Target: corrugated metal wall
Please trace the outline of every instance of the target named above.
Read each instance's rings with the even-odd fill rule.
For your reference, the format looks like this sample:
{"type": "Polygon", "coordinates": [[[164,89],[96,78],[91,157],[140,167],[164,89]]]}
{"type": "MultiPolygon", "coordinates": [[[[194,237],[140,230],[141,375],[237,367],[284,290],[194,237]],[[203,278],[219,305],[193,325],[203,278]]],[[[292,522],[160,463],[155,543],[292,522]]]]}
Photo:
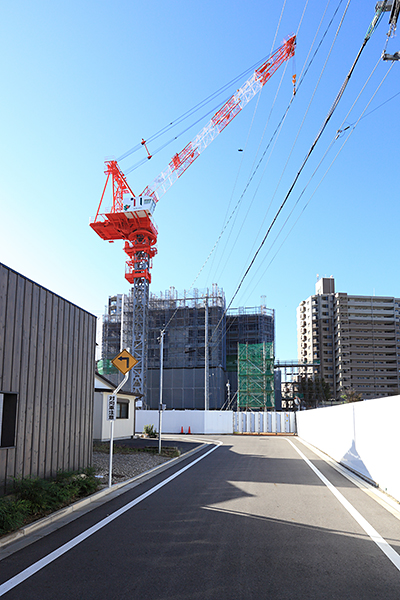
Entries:
{"type": "Polygon", "coordinates": [[[13,447],[0,447],[0,493],[4,491],[6,481],[13,476],[35,476],[46,477],[55,475],[58,470],[73,470],[90,465],[92,456],[93,407],[95,355],[96,318],[92,315],[8,268],[0,263],[0,394],[17,394],[17,405],[15,443],[13,447]]]}

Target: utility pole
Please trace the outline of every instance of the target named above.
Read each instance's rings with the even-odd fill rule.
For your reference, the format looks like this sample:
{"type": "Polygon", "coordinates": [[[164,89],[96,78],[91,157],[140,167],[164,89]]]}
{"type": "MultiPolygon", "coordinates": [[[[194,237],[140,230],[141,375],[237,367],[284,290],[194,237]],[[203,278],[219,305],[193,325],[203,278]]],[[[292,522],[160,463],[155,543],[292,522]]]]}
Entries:
{"type": "Polygon", "coordinates": [[[162,403],[163,389],[163,351],[164,335],[165,331],[163,329],[160,333],[160,378],[159,402],[159,454],[161,454],[161,439],[162,417],[162,413],[163,407],[162,403]]]}
{"type": "Polygon", "coordinates": [[[205,299],[205,411],[209,410],[209,363],[208,340],[208,294],[206,294],[205,299]]]}

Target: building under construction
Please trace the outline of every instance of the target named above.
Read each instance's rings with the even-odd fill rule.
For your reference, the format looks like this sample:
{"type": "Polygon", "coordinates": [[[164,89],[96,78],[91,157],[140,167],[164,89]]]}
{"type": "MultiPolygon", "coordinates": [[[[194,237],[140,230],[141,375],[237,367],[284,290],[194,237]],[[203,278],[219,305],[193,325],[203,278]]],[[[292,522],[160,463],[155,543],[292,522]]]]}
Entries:
{"type": "Polygon", "coordinates": [[[160,333],[165,327],[163,361],[163,402],[168,408],[181,409],[204,409],[207,405],[211,409],[220,408],[224,400],[226,359],[225,340],[225,299],[224,292],[214,284],[211,290],[194,290],[179,296],[174,287],[167,292],[159,295],[151,294],[149,302],[148,329],[148,354],[147,403],[150,408],[157,408],[159,403],[160,361],[160,348],[159,339],[160,333]],[[205,353],[206,344],[208,348],[208,394],[206,394],[205,353]],[[208,325],[206,336],[206,321],[208,325]]]}
{"type": "MultiPolygon", "coordinates": [[[[168,409],[214,409],[237,406],[238,371],[238,344],[270,344],[269,353],[273,355],[274,329],[274,311],[263,306],[256,308],[242,308],[230,310],[227,315],[224,291],[214,283],[211,290],[193,290],[179,294],[173,287],[164,293],[149,295],[146,338],[140,342],[144,344],[148,365],[143,365],[146,394],[143,405],[148,408],[158,408],[160,397],[160,334],[164,329],[163,372],[163,394],[162,401],[168,409]],[[208,347],[208,362],[205,352],[208,347]]],[[[110,361],[123,348],[132,349],[133,300],[130,295],[116,295],[109,298],[101,329],[101,359],[98,363],[98,370],[117,383],[121,380],[110,361]]],[[[265,406],[273,406],[273,391],[265,406]]],[[[272,384],[268,381],[269,393],[272,384]]],[[[258,405],[252,408],[264,408],[258,405]]]]}
{"type": "MultiPolygon", "coordinates": [[[[228,408],[236,407],[238,403],[238,355],[240,345],[257,345],[270,344],[268,351],[273,360],[275,336],[275,314],[273,309],[268,309],[263,303],[260,307],[229,309],[226,322],[227,374],[228,398],[228,408]]],[[[260,368],[263,369],[263,354],[254,356],[260,368]]]]}
{"type": "Polygon", "coordinates": [[[238,382],[237,405],[239,409],[252,410],[265,410],[275,408],[274,395],[274,358],[273,343],[264,342],[259,344],[251,344],[247,343],[238,345],[238,382]]]}

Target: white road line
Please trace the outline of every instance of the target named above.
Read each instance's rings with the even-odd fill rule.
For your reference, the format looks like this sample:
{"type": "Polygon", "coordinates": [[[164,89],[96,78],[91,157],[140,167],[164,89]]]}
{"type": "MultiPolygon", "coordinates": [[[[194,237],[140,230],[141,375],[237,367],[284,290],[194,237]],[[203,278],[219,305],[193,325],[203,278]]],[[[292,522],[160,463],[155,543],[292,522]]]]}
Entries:
{"type": "Polygon", "coordinates": [[[354,472],[349,470],[344,466],[333,459],[306,441],[298,437],[295,439],[308,448],[328,464],[360,489],[376,502],[377,502],[397,519],[400,520],[400,504],[390,496],[368,482],[354,472]]]}
{"type": "Polygon", "coordinates": [[[45,567],[95,533],[151,495],[206,457],[220,446],[222,442],[214,441],[216,445],[203,455],[187,465],[169,477],[134,500],[130,502],[71,540],[7,581],[0,585],[0,597],[45,567]]]}
{"type": "Polygon", "coordinates": [[[287,439],[287,440],[301,457],[319,478],[328,488],[367,534],[377,545],[380,549],[389,559],[400,572],[400,556],[380,535],[368,522],[353,506],[313,464],[297,447],[291,440],[287,439]]]}

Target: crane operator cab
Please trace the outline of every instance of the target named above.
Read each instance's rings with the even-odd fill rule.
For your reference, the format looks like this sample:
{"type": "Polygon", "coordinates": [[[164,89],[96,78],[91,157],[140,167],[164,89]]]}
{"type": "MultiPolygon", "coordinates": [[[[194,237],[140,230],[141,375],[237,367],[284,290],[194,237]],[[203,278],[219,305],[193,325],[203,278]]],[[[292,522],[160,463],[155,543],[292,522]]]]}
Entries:
{"type": "Polygon", "coordinates": [[[123,202],[123,209],[125,214],[127,218],[134,218],[133,212],[137,217],[152,216],[155,209],[156,204],[153,198],[149,196],[149,197],[142,196],[134,197],[129,196],[125,195],[123,202]]]}

